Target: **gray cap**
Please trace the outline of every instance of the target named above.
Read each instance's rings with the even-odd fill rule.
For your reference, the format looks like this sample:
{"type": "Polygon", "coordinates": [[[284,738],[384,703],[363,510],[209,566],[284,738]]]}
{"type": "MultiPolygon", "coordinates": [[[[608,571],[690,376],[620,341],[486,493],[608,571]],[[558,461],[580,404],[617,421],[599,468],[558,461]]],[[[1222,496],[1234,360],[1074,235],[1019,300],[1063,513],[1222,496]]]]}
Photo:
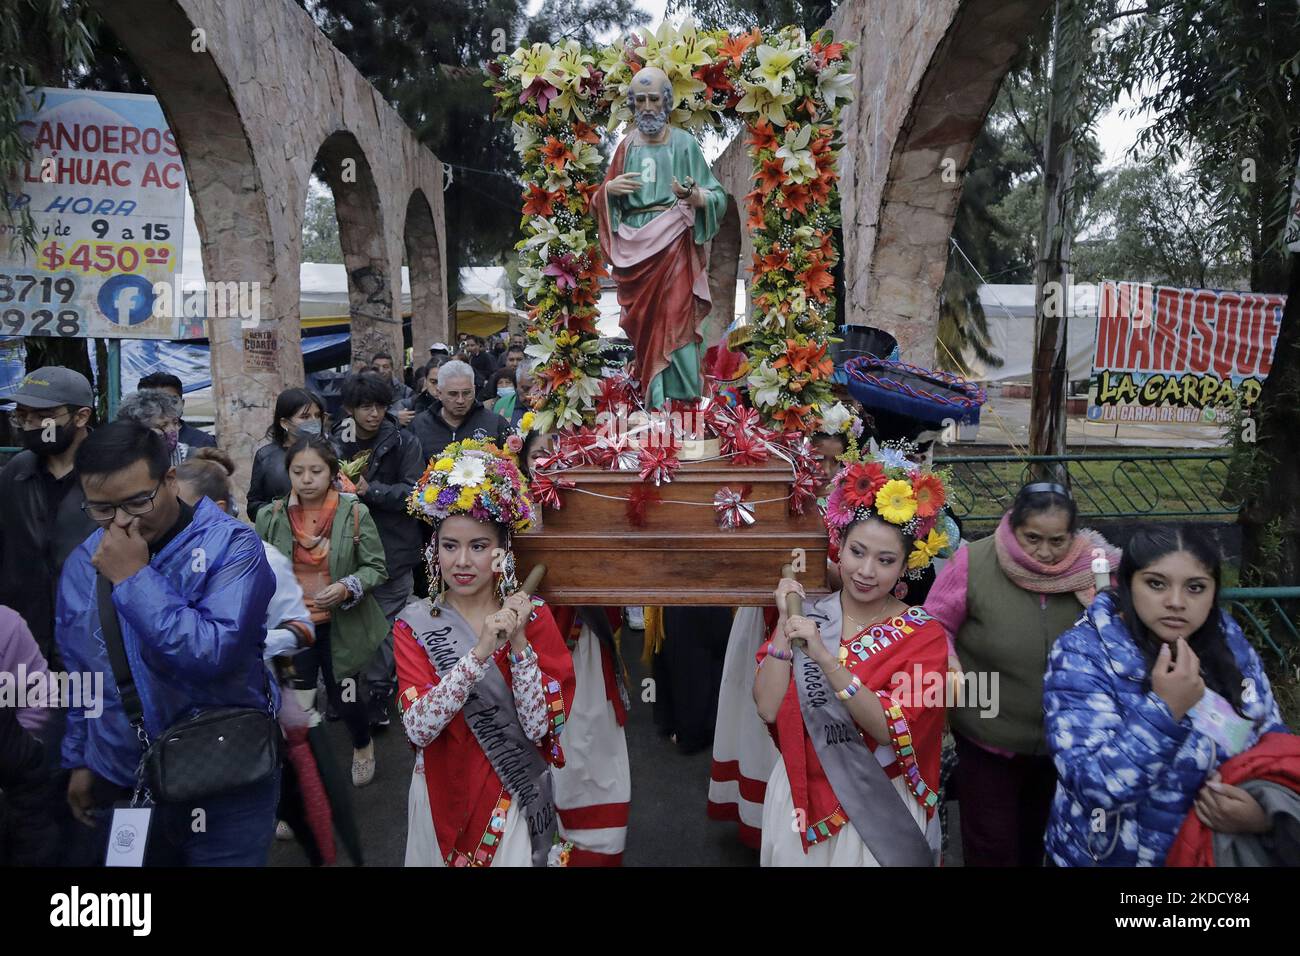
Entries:
{"type": "Polygon", "coordinates": [[[20,405],[40,409],[67,405],[75,408],[84,407],[95,407],[94,394],[89,382],[82,374],[66,367],[48,366],[29,372],[22,380],[11,398],[20,405]]]}

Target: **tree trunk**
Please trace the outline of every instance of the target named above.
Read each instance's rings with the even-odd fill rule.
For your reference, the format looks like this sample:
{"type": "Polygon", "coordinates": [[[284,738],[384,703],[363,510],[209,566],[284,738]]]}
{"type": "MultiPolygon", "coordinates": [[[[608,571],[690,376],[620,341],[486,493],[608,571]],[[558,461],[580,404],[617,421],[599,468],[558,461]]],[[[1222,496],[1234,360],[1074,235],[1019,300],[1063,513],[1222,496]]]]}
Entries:
{"type": "MultiPolygon", "coordinates": [[[[1063,18],[1078,15],[1074,0],[1057,0],[1054,10],[1051,87],[1048,109],[1048,132],[1044,151],[1043,200],[1035,279],[1036,317],[1034,360],[1031,392],[1030,455],[1065,455],[1066,448],[1067,334],[1069,310],[1069,266],[1074,166],[1074,110],[1069,94],[1077,80],[1079,51],[1064,37],[1063,18]]],[[[1036,478],[1068,482],[1068,470],[1062,464],[1050,467],[1038,466],[1031,469],[1036,478]]]]}
{"type": "Polygon", "coordinates": [[[1290,276],[1288,294],[1271,369],[1263,385],[1256,409],[1256,454],[1266,456],[1267,471],[1247,488],[1238,519],[1242,529],[1242,583],[1257,586],[1294,586],[1300,583],[1300,442],[1293,440],[1300,431],[1300,255],[1289,255],[1290,276]]]}

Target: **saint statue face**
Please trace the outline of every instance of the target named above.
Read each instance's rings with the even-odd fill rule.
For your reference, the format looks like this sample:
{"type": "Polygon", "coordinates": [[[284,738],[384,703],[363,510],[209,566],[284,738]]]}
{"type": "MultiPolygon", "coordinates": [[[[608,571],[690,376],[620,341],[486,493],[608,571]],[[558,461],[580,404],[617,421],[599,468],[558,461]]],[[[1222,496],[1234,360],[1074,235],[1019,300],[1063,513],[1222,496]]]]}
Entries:
{"type": "Polygon", "coordinates": [[[637,128],[646,136],[657,137],[668,123],[668,118],[673,106],[671,81],[663,71],[654,67],[644,67],[633,77],[628,90],[629,103],[637,128]]]}

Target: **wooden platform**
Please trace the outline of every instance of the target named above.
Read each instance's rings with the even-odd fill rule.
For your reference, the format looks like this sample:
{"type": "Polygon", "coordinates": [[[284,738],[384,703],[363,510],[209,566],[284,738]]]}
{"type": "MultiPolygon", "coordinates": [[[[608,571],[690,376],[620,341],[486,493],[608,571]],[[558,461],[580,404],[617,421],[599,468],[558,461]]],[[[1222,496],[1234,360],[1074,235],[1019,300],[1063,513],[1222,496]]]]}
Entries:
{"type": "Polygon", "coordinates": [[[542,530],[513,538],[521,577],[539,560],[549,568],[539,593],[552,604],[681,606],[686,605],[767,605],[783,568],[801,548],[807,570],[798,575],[810,595],[826,594],[827,535],[815,504],[809,503],[803,516],[791,516],[787,499],[755,505],[755,523],[728,532],[717,527],[713,496],[724,485],[738,491],[750,484],[749,502],[786,498],[790,489],[790,472],[786,463],[776,460],[757,466],[731,466],[724,462],[683,463],[671,482],[655,489],[664,501],[647,505],[645,527],[632,527],[626,515],[626,497],[632,489],[643,485],[638,474],[583,467],[564,472],[563,478],[575,481],[576,489],[561,491],[562,509],[544,509],[542,530]],[[611,496],[618,501],[580,493],[576,488],[611,496]],[[699,502],[699,506],[675,504],[671,501],[699,502]]]}

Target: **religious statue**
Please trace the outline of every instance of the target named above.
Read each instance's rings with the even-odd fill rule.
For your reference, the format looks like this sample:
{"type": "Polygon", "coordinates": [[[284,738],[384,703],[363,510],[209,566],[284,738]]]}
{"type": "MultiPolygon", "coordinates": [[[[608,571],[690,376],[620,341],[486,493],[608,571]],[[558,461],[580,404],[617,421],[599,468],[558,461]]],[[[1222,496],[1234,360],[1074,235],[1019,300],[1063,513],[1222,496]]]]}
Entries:
{"type": "Polygon", "coordinates": [[[633,76],[627,93],[636,128],[620,141],[603,182],[594,195],[593,205],[602,251],[613,272],[621,311],[620,324],[635,349],[633,371],[648,409],[660,409],[671,399],[697,399],[703,394],[702,360],[704,345],[697,327],[710,310],[706,246],[716,234],[727,207],[727,193],[715,179],[695,137],[668,122],[675,105],[671,81],[661,69],[645,66],[633,76]]]}

